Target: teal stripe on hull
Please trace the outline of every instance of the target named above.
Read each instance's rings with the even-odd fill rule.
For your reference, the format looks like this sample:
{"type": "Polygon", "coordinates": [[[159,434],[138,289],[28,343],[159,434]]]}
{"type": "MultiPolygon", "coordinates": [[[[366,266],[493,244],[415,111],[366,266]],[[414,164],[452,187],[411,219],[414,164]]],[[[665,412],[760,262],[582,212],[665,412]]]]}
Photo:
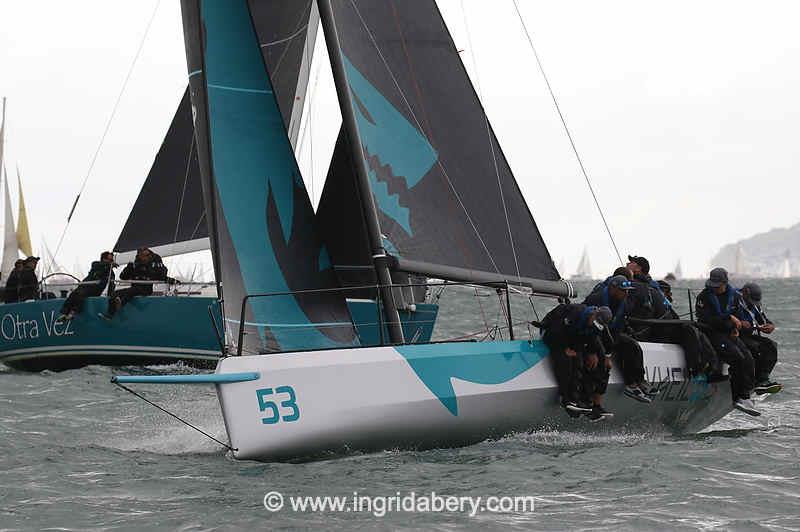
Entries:
{"type": "Polygon", "coordinates": [[[454,378],[470,382],[484,384],[500,384],[510,381],[541,362],[550,353],[542,341],[514,341],[466,342],[396,346],[395,348],[407,361],[419,378],[453,415],[458,415],[458,404],[452,382],[454,378]]]}
{"type": "Polygon", "coordinates": [[[177,358],[202,356],[208,358],[219,352],[219,344],[214,331],[208,310],[211,305],[218,319],[220,319],[215,299],[203,297],[154,297],[135,298],[110,321],[102,320],[97,314],[107,310],[107,297],[88,298],[82,312],[69,322],[61,324],[56,323],[64,299],[55,299],[0,305],[0,358],[24,358],[103,353],[118,354],[122,365],[126,356],[164,356],[177,358]]]}

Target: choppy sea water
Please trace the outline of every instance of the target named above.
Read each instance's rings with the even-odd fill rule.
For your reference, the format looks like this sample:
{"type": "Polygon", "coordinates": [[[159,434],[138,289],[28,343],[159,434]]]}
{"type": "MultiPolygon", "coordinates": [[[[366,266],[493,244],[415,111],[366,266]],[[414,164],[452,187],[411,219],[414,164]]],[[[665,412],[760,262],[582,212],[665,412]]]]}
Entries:
{"type": "MultiPolygon", "coordinates": [[[[796,281],[762,281],[769,314],[779,327],[774,336],[780,345],[780,361],[773,375],[787,387],[782,393],[760,404],[765,415],[757,419],[734,412],[701,434],[677,437],[665,434],[538,432],[514,435],[459,449],[379,452],[301,464],[268,464],[234,461],[217,445],[109,383],[114,368],[92,367],[60,373],[28,374],[0,369],[0,530],[207,530],[324,528],[413,529],[628,529],[709,529],[800,530],[800,288],[796,281]],[[320,495],[352,497],[354,492],[371,497],[429,496],[534,496],[533,512],[417,512],[395,511],[325,512],[295,512],[288,509],[289,496],[320,495]],[[263,498],[268,491],[280,491],[288,501],[283,510],[272,513],[264,509],[263,498]]],[[[141,386],[145,394],[224,440],[225,432],[213,388],[141,386]]],[[[441,301],[445,308],[462,311],[452,331],[472,330],[497,317],[486,296],[478,313],[462,292],[449,301],[446,292],[441,301]]],[[[676,289],[679,304],[685,308],[686,293],[676,289]]]]}

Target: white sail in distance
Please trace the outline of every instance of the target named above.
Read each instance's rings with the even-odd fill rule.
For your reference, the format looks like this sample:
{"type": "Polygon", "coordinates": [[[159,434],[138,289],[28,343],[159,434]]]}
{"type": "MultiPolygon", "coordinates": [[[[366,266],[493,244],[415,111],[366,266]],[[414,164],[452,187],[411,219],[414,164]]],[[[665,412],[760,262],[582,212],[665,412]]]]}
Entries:
{"type": "Polygon", "coordinates": [[[5,179],[4,182],[4,194],[5,198],[4,205],[4,230],[3,253],[2,261],[0,265],[3,280],[7,279],[9,274],[14,269],[14,264],[19,257],[18,252],[18,244],[16,230],[14,223],[13,215],[9,190],[7,173],[4,168],[5,179]]]}

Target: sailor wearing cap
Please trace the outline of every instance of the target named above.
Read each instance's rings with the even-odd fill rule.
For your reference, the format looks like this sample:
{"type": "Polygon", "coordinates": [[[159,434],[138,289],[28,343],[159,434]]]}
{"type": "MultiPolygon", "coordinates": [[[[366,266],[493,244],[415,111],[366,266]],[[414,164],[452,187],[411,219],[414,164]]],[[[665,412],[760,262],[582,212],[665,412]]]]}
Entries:
{"type": "Polygon", "coordinates": [[[548,347],[561,397],[561,404],[572,418],[585,413],[591,421],[598,421],[613,415],[602,407],[602,399],[607,387],[612,362],[606,355],[603,343],[600,338],[613,317],[610,308],[575,304],[560,304],[545,316],[540,325],[543,335],[543,341],[548,347]]]}
{"type": "Polygon", "coordinates": [[[729,283],[727,271],[723,268],[714,268],[710,273],[704,289],[698,294],[695,305],[698,322],[703,325],[721,361],[729,364],[732,395],[734,407],[750,415],[759,416],[751,397],[754,388],[755,368],[753,358],[749,350],[740,337],[742,322],[737,316],[744,312],[744,302],[740,294],[729,283]]]}
{"type": "Polygon", "coordinates": [[[609,326],[610,338],[607,342],[606,349],[614,353],[617,358],[625,384],[624,395],[644,403],[649,403],[653,400],[648,396],[651,391],[645,380],[645,375],[643,359],[643,352],[638,342],[633,337],[625,319],[630,315],[633,303],[628,294],[636,289],[626,277],[620,275],[612,277],[606,285],[586,297],[583,303],[587,305],[602,306],[608,306],[614,315],[609,326]]]}
{"type": "Polygon", "coordinates": [[[754,390],[756,394],[775,393],[781,390],[782,386],[778,383],[770,380],[770,375],[777,361],[777,344],[771,339],[762,335],[769,335],[775,330],[775,326],[765,313],[761,305],[762,297],[762,289],[757,283],[748,282],[740,290],[744,301],[743,312],[738,316],[742,323],[740,331],[740,337],[742,341],[748,348],[753,356],[755,365],[755,385],[754,390]]]}

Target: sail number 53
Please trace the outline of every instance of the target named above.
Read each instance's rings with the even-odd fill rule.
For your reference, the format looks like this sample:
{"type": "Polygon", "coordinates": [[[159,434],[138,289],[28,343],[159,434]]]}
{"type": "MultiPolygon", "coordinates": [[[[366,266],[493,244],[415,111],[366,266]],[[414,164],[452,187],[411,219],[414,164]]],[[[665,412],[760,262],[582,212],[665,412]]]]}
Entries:
{"type": "Polygon", "coordinates": [[[282,386],[274,388],[269,388],[257,389],[256,392],[260,411],[268,414],[262,418],[262,424],[274,424],[281,421],[286,422],[290,422],[297,421],[300,417],[300,411],[296,401],[296,394],[292,387],[288,386],[282,386]]]}

